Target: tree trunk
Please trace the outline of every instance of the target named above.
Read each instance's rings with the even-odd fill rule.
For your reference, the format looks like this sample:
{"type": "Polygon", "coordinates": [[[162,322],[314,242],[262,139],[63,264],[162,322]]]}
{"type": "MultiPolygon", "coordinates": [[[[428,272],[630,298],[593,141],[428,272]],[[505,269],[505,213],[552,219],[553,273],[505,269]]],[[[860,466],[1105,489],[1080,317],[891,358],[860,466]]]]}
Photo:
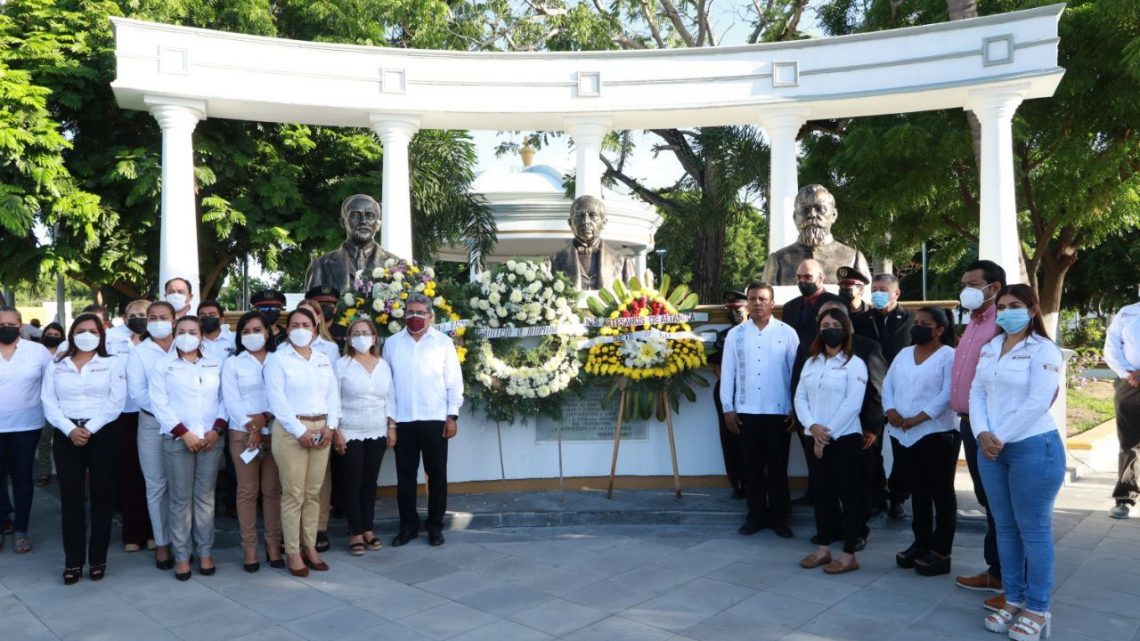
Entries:
{"type": "Polygon", "coordinates": [[[233,256],[226,252],[213,266],[207,274],[205,279],[201,282],[200,287],[203,296],[202,300],[216,299],[220,289],[225,271],[233,261],[233,256]]]}
{"type": "Polygon", "coordinates": [[[1041,262],[1042,267],[1036,288],[1039,294],[1043,320],[1053,339],[1059,339],[1058,325],[1064,282],[1066,274],[1078,258],[1077,249],[1074,245],[1066,243],[1058,243],[1056,248],[1048,248],[1044,251],[1041,262]]]}
{"type": "Polygon", "coordinates": [[[724,247],[726,238],[726,231],[724,225],[713,228],[707,228],[696,235],[695,242],[693,280],[692,287],[697,293],[700,301],[707,304],[721,299],[721,277],[724,247]]]}
{"type": "MultiPolygon", "coordinates": [[[[976,0],[945,0],[949,18],[952,21],[970,18],[978,17],[977,5],[976,0]]],[[[980,171],[981,161],[981,128],[980,123],[973,112],[967,110],[966,115],[970,131],[976,166],[980,171]]]]}

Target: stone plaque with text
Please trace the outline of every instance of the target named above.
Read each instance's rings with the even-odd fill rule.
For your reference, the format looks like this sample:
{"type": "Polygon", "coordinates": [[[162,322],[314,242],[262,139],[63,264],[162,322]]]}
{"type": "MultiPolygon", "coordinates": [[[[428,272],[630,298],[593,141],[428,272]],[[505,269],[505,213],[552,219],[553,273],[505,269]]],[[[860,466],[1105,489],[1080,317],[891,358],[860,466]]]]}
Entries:
{"type": "MultiPolygon", "coordinates": [[[[547,417],[540,417],[536,423],[536,442],[558,441],[560,427],[562,441],[613,441],[619,405],[616,398],[609,404],[605,404],[603,400],[610,387],[603,385],[592,385],[579,395],[568,395],[564,403],[562,418],[556,421],[547,417]]],[[[647,423],[642,420],[623,424],[621,439],[647,440],[647,423]]]]}

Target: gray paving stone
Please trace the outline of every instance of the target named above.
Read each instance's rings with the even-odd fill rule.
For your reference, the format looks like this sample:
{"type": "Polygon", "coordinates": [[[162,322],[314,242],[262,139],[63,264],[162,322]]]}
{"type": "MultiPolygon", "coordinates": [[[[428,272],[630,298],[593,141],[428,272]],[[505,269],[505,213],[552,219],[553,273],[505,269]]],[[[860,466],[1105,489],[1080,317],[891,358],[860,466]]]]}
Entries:
{"type": "Polygon", "coordinates": [[[1053,633],[1055,639],[1066,639],[1071,633],[1078,633],[1109,641],[1129,641],[1140,632],[1140,608],[1136,609],[1133,617],[1129,617],[1098,612],[1060,602],[1053,602],[1051,606],[1053,633]]]}
{"type": "Polygon", "coordinates": [[[23,611],[6,613],[2,616],[2,627],[5,639],[18,639],[22,641],[58,641],[59,637],[30,612],[25,609],[23,611]]]}
{"type": "Polygon", "coordinates": [[[432,639],[440,640],[447,639],[467,631],[483,627],[499,619],[493,615],[450,601],[443,604],[403,618],[397,621],[403,626],[432,639]]]}
{"type": "Polygon", "coordinates": [[[382,598],[367,598],[354,600],[350,603],[355,606],[392,621],[398,620],[413,614],[445,604],[448,600],[435,594],[410,586],[400,584],[397,588],[386,590],[382,598]]]}
{"type": "Polygon", "coordinates": [[[819,570],[811,571],[801,569],[801,573],[793,575],[769,587],[764,591],[828,605],[833,605],[857,592],[860,587],[830,579],[834,578],[826,575],[819,570]]]}
{"type": "Polygon", "coordinates": [[[879,616],[880,611],[872,611],[874,615],[855,614],[834,609],[820,614],[802,627],[800,630],[827,638],[841,638],[847,641],[878,641],[895,637],[910,626],[910,622],[900,618],[879,616]]]}
{"type": "Polygon", "coordinates": [[[546,593],[526,587],[507,582],[497,582],[489,581],[487,586],[456,598],[455,600],[466,605],[500,617],[506,617],[548,601],[554,597],[546,593]]]}
{"type": "Polygon", "coordinates": [[[280,626],[272,626],[232,639],[232,641],[304,641],[304,638],[296,635],[280,626]]]}
{"type": "Polygon", "coordinates": [[[168,625],[169,630],[185,641],[209,641],[248,634],[273,626],[275,622],[248,610],[236,606],[222,609],[199,611],[200,616],[176,625],[168,625]]]}
{"type": "Polygon", "coordinates": [[[678,639],[672,632],[656,627],[621,617],[613,616],[561,637],[565,641],[661,641],[678,639]]]}
{"type": "Polygon", "coordinates": [[[717,613],[719,609],[695,603],[678,597],[663,596],[652,599],[624,611],[621,616],[636,621],[676,633],[682,632],[717,613]]]}
{"type": "Polygon", "coordinates": [[[499,620],[481,628],[468,631],[452,638],[453,641],[545,641],[555,638],[549,635],[519,624],[505,620],[499,620]]]}
{"type": "Polygon", "coordinates": [[[658,595],[657,591],[645,586],[633,586],[623,583],[617,583],[611,579],[581,587],[567,592],[562,597],[568,600],[607,613],[614,614],[653,598],[658,595]]]}
{"type": "Polygon", "coordinates": [[[606,613],[561,599],[552,599],[536,606],[516,613],[507,618],[513,621],[554,636],[562,636],[606,618],[606,613]]]}
{"type": "Polygon", "coordinates": [[[380,626],[387,622],[383,619],[362,609],[350,605],[332,608],[295,620],[284,625],[286,629],[295,634],[311,641],[331,641],[354,632],[380,626]]]}
{"type": "Polygon", "coordinates": [[[427,558],[416,559],[395,565],[383,567],[377,570],[378,573],[405,584],[412,585],[449,575],[461,570],[456,566],[427,558]]]}

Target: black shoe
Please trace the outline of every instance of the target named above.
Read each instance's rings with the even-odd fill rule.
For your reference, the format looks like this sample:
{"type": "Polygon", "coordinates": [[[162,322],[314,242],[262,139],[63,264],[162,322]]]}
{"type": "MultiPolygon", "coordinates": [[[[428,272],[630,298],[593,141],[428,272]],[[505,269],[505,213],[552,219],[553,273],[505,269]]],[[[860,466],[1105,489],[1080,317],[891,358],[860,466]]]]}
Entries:
{"type": "Polygon", "coordinates": [[[905,519],[906,513],[901,503],[893,502],[889,506],[887,512],[888,518],[896,521],[905,519]]]}
{"type": "Polygon", "coordinates": [[[106,563],[89,566],[89,577],[91,581],[101,581],[105,577],[106,567],[106,563]]]}
{"type": "Polygon", "coordinates": [[[259,571],[260,567],[260,563],[256,561],[252,563],[243,563],[243,570],[248,573],[255,573],[259,571]]]}
{"type": "Polygon", "coordinates": [[[82,575],[82,567],[76,567],[74,568],[65,568],[63,575],[63,581],[65,585],[72,585],[78,582],[82,575]]]}
{"type": "Polygon", "coordinates": [[[738,533],[746,536],[754,534],[766,528],[764,524],[754,521],[749,520],[738,528],[738,533]]]}
{"type": "Polygon", "coordinates": [[[216,573],[217,567],[216,565],[208,568],[205,568],[199,565],[199,573],[203,576],[212,576],[216,573]]]}
{"type": "MultiPolygon", "coordinates": [[[[174,560],[172,556],[165,560],[158,560],[156,557],[155,562],[156,568],[160,570],[169,570],[173,569],[174,565],[174,560]]],[[[156,554],[157,557],[157,551],[156,554]]]]}
{"type": "Polygon", "coordinates": [[[914,568],[916,573],[923,576],[937,576],[945,574],[949,574],[951,567],[951,556],[942,557],[930,551],[923,557],[916,558],[914,568]]]}
{"type": "Polygon", "coordinates": [[[402,532],[392,539],[391,544],[394,547],[402,546],[418,536],[418,533],[402,532]]]}
{"type": "Polygon", "coordinates": [[[773,524],[770,526],[773,531],[779,538],[790,539],[794,537],[793,531],[785,523],[781,523],[777,524],[773,524]]]}
{"type": "Polygon", "coordinates": [[[856,552],[864,550],[866,546],[867,542],[866,537],[858,537],[855,542],[854,549],[856,552]]]}
{"type": "Polygon", "coordinates": [[[327,535],[327,531],[318,531],[316,534],[316,540],[314,548],[317,552],[324,552],[330,549],[330,543],[327,535]]]}
{"type": "Polygon", "coordinates": [[[919,550],[916,544],[912,544],[905,550],[896,555],[896,564],[899,568],[908,569],[914,568],[916,559],[916,558],[925,553],[919,550]]]}
{"type": "Polygon", "coordinates": [[[179,581],[188,581],[191,577],[191,571],[188,571],[184,573],[180,573],[176,571],[174,574],[175,578],[179,581]]]}
{"type": "Polygon", "coordinates": [[[428,535],[428,539],[429,545],[436,547],[445,544],[445,539],[442,532],[430,532],[428,535]]]}
{"type": "Polygon", "coordinates": [[[266,556],[267,562],[271,568],[278,569],[283,569],[286,567],[286,563],[283,557],[279,557],[278,559],[274,560],[270,558],[267,549],[266,556]]]}

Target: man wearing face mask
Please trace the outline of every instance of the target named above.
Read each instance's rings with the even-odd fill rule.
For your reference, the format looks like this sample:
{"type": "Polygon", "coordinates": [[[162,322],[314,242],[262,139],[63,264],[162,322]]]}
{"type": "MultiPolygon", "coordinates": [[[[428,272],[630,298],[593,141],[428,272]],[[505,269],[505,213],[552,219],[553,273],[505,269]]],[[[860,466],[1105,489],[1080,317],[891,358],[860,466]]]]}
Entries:
{"type": "Polygon", "coordinates": [[[829,301],[843,302],[842,298],[823,289],[824,275],[821,264],[812,258],[801,262],[796,271],[796,280],[801,296],[792,299],[784,305],[781,315],[781,320],[796,329],[801,345],[810,345],[816,334],[816,317],[822,305],[829,301]]]}
{"type": "Polygon", "coordinates": [[[269,289],[255,292],[251,295],[250,302],[251,307],[262,314],[269,326],[272,338],[275,342],[275,347],[283,345],[288,342],[287,332],[277,324],[286,301],[284,294],[278,290],[269,289]]]}
{"type": "Polygon", "coordinates": [[[228,326],[224,321],[225,310],[217,300],[205,300],[200,303],[197,309],[197,314],[201,322],[202,337],[201,344],[202,350],[217,361],[222,362],[235,352],[235,337],[228,326]]]}
{"type": "Polygon", "coordinates": [[[1112,494],[1116,504],[1108,514],[1115,519],[1128,518],[1140,493],[1140,302],[1124,307],[1115,315],[1107,330],[1104,351],[1105,362],[1117,376],[1114,399],[1120,454],[1118,461],[1118,480],[1112,494]]]}
{"type": "Polygon", "coordinates": [[[983,548],[984,558],[988,567],[986,571],[974,576],[958,576],[956,585],[968,589],[995,592],[999,594],[987,600],[984,605],[987,609],[996,610],[1002,608],[1005,602],[1002,592],[1001,570],[997,547],[995,524],[978,470],[978,447],[969,418],[970,407],[969,402],[970,389],[977,369],[981,349],[999,333],[995,303],[998,293],[1006,284],[1005,269],[990,260],[979,260],[968,265],[961,280],[962,290],[959,299],[962,307],[970,312],[970,317],[955,351],[952,373],[950,406],[959,416],[963,447],[976,498],[986,511],[987,527],[983,548]]]}
{"type": "MultiPolygon", "coordinates": [[[[741,472],[741,454],[738,434],[728,430],[724,420],[722,404],[720,398],[720,382],[722,357],[726,339],[731,327],[718,331],[716,342],[716,351],[707,358],[717,379],[714,385],[713,397],[718,419],[721,448],[728,480],[733,489],[733,498],[742,499],[746,495],[741,472]]],[[[747,297],[743,292],[726,290],[723,294],[724,306],[733,328],[748,319],[747,304],[747,297]]]]}
{"type": "Polygon", "coordinates": [[[335,287],[328,285],[321,285],[308,290],[305,295],[305,299],[319,305],[325,322],[325,328],[337,345],[338,349],[342,352],[345,348],[346,327],[339,324],[336,317],[337,304],[340,297],[340,291],[335,287]]]}
{"type": "Polygon", "coordinates": [[[173,277],[164,284],[165,301],[169,303],[174,307],[176,320],[190,313],[193,297],[191,284],[187,279],[179,277],[173,277]]]}

